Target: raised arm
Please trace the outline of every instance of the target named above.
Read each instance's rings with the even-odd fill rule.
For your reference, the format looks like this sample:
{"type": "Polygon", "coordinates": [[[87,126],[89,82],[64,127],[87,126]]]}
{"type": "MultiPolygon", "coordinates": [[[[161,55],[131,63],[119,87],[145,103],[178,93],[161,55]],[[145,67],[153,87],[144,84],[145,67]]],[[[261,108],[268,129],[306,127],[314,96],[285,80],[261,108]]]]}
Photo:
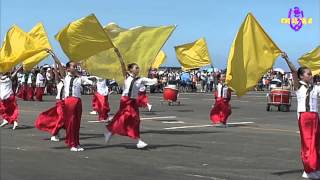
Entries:
{"type": "Polygon", "coordinates": [[[299,86],[299,81],[297,73],[297,69],[296,68],[293,64],[289,59],[286,53],[284,52],[282,52],[281,55],[284,60],[285,60],[289,67],[291,71],[293,80],[293,85],[295,90],[297,90],[299,86]]]}
{"type": "Polygon", "coordinates": [[[56,84],[57,83],[61,80],[59,75],[58,70],[57,72],[58,66],[56,62],[55,65],[53,69],[55,80],[56,84]]]}
{"type": "Polygon", "coordinates": [[[124,78],[126,78],[127,71],[126,70],[126,66],[122,56],[121,56],[120,52],[116,47],[114,50],[118,57],[120,61],[122,72],[124,78]]]}
{"type": "Polygon", "coordinates": [[[51,55],[58,67],[59,71],[60,74],[63,79],[66,75],[66,73],[61,63],[61,62],[54,52],[50,49],[47,49],[47,52],[51,55]]]}
{"type": "Polygon", "coordinates": [[[158,83],[158,80],[156,78],[152,79],[143,77],[139,79],[141,82],[141,84],[146,85],[153,85],[158,83]]]}
{"type": "Polygon", "coordinates": [[[11,77],[17,76],[15,75],[21,70],[23,66],[22,65],[16,69],[11,75],[11,77]]]}

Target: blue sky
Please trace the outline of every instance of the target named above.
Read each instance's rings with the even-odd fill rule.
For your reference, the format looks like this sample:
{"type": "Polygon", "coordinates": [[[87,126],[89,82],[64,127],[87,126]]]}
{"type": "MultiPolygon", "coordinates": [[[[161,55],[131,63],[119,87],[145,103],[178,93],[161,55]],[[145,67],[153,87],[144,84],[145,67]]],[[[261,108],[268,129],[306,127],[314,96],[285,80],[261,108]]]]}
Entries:
{"type": "MultiPolygon", "coordinates": [[[[303,0],[299,1],[289,0],[199,0],[100,0],[53,0],[49,1],[33,0],[1,0],[1,39],[4,39],[5,33],[13,24],[17,24],[27,32],[39,21],[43,22],[47,31],[52,46],[63,62],[69,61],[63,53],[58,43],[54,38],[55,34],[68,23],[94,12],[103,25],[114,22],[125,28],[141,25],[151,26],[176,24],[179,25],[164,47],[167,57],[166,65],[175,66],[179,66],[173,47],[177,45],[190,42],[205,36],[207,41],[212,61],[215,67],[222,68],[226,66],[227,59],[232,42],[240,26],[248,12],[252,12],[256,18],[279,47],[288,53],[290,58],[297,64],[297,59],[303,54],[311,50],[320,44],[320,0],[303,0]],[[304,13],[305,17],[313,17],[313,25],[304,25],[300,31],[296,32],[291,29],[289,25],[281,24],[280,19],[287,16],[289,9],[298,6],[304,13]]],[[[283,61],[279,58],[276,63],[277,67],[287,68],[283,61]]],[[[50,59],[45,62],[52,63],[50,59]]]]}

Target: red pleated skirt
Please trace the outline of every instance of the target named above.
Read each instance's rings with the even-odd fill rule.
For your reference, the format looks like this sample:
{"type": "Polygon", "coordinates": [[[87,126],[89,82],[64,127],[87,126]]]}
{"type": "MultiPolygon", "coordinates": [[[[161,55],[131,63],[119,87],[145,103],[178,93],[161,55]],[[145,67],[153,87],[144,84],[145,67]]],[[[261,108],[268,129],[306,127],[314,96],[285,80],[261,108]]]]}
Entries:
{"type": "Polygon", "coordinates": [[[223,99],[218,97],[210,113],[210,118],[211,120],[214,124],[219,123],[226,124],[227,122],[228,117],[230,116],[232,112],[231,110],[231,106],[228,100],[223,99]]]}
{"type": "Polygon", "coordinates": [[[63,101],[65,102],[64,107],[64,116],[65,120],[66,136],[65,143],[70,147],[77,147],[79,144],[80,146],[79,139],[80,127],[82,112],[82,103],[80,98],[74,97],[68,97],[63,101]]]}
{"type": "Polygon", "coordinates": [[[120,100],[120,107],[118,111],[115,115],[112,121],[107,127],[108,129],[111,133],[129,137],[135,139],[140,138],[140,121],[139,110],[138,105],[135,99],[131,99],[130,97],[126,96],[122,96],[120,100]]]}
{"type": "Polygon", "coordinates": [[[27,85],[21,85],[19,88],[17,95],[17,97],[23,99],[23,100],[27,100],[27,85]]]}
{"type": "Polygon", "coordinates": [[[108,116],[108,114],[110,111],[109,103],[108,100],[108,96],[104,96],[96,92],[93,96],[92,102],[92,106],[93,110],[97,112],[98,114],[98,120],[107,120],[108,116]]]}
{"type": "Polygon", "coordinates": [[[56,106],[53,107],[44,112],[40,113],[40,114],[38,117],[35,122],[35,127],[39,129],[40,130],[48,132],[52,135],[54,136],[58,134],[59,130],[62,128],[64,128],[65,121],[64,116],[64,110],[63,112],[64,106],[64,102],[63,100],[59,100],[56,102],[56,106]]]}
{"type": "Polygon", "coordinates": [[[33,87],[28,85],[27,88],[27,100],[30,101],[34,101],[34,88],[33,87]]]}
{"type": "Polygon", "coordinates": [[[19,112],[19,108],[14,95],[11,95],[8,99],[4,100],[0,100],[0,115],[1,115],[3,119],[7,120],[10,123],[8,124],[13,124],[13,122],[18,120],[19,112]]]}
{"type": "Polygon", "coordinates": [[[148,101],[148,96],[146,95],[146,91],[143,92],[139,91],[137,99],[137,103],[139,107],[147,107],[148,101]]]}
{"type": "Polygon", "coordinates": [[[45,87],[36,87],[35,92],[35,94],[36,100],[41,101],[43,100],[43,98],[45,87]]]}
{"type": "Polygon", "coordinates": [[[304,169],[305,172],[308,173],[320,170],[320,162],[319,160],[320,156],[319,152],[320,148],[320,130],[318,113],[316,112],[301,112],[299,115],[299,125],[301,141],[301,158],[303,163],[304,169]]]}

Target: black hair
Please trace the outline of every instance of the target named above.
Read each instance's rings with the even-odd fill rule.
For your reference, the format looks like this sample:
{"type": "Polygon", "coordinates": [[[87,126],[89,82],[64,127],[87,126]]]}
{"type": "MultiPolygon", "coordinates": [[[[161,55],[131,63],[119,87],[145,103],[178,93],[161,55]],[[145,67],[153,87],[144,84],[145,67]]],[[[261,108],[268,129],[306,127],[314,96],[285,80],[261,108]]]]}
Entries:
{"type": "Polygon", "coordinates": [[[301,77],[299,76],[303,76],[305,72],[306,69],[310,69],[306,67],[300,67],[297,72],[298,80],[299,78],[301,81],[301,77]]]}
{"type": "Polygon", "coordinates": [[[127,68],[129,69],[127,70],[131,70],[134,66],[139,66],[135,63],[130,63],[131,64],[128,64],[127,68]]]}
{"type": "Polygon", "coordinates": [[[220,80],[221,74],[219,74],[221,73],[217,74],[217,79],[220,80]]]}
{"type": "Polygon", "coordinates": [[[66,68],[69,69],[71,65],[71,62],[70,61],[66,63],[66,68]]]}

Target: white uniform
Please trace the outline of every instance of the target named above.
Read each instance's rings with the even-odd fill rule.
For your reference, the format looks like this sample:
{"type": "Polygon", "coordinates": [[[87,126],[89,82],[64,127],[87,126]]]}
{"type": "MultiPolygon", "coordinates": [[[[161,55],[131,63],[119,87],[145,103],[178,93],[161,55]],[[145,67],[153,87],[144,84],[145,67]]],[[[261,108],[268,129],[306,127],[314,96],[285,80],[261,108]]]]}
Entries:
{"type": "Polygon", "coordinates": [[[228,86],[226,85],[224,85],[220,83],[217,85],[217,97],[220,98],[220,97],[224,98],[228,98],[228,86]]]}
{"type": "Polygon", "coordinates": [[[96,87],[97,85],[97,91],[100,95],[105,96],[107,96],[108,95],[109,91],[108,87],[106,83],[106,80],[101,78],[97,77],[97,82],[96,87]]]}
{"type": "Polygon", "coordinates": [[[317,104],[317,97],[320,93],[320,87],[317,85],[309,85],[302,81],[300,81],[300,86],[296,93],[298,105],[297,110],[298,113],[303,112],[316,112],[318,111],[317,104]]]}
{"type": "Polygon", "coordinates": [[[21,75],[21,78],[20,83],[22,84],[26,83],[26,76],[23,72],[21,75]]]}
{"type": "Polygon", "coordinates": [[[74,97],[81,98],[81,93],[82,87],[81,85],[85,83],[90,84],[91,84],[92,86],[93,82],[87,78],[83,76],[77,77],[73,77],[68,73],[64,80],[64,93],[65,97],[73,96],[74,97]]]}
{"type": "Polygon", "coordinates": [[[41,73],[38,73],[36,79],[36,86],[39,87],[45,87],[45,79],[41,73]]]}
{"type": "Polygon", "coordinates": [[[123,96],[128,96],[133,99],[136,99],[138,95],[139,90],[142,85],[152,85],[157,83],[157,79],[152,79],[141,77],[143,78],[136,77],[138,78],[133,78],[130,74],[130,76],[126,78],[124,85],[124,89],[122,95],[123,96]]]}
{"type": "Polygon", "coordinates": [[[0,79],[0,99],[3,100],[8,99],[13,93],[12,87],[12,83],[11,79],[7,76],[1,76],[0,79]]]}
{"type": "Polygon", "coordinates": [[[57,83],[56,88],[57,88],[57,92],[56,99],[59,100],[63,100],[64,98],[64,85],[63,81],[59,81],[61,82],[57,83]]]}
{"type": "Polygon", "coordinates": [[[27,79],[27,84],[32,84],[32,78],[33,74],[31,73],[29,73],[28,80],[27,79]]]}
{"type": "Polygon", "coordinates": [[[24,75],[21,73],[17,73],[17,77],[19,85],[20,83],[21,85],[23,80],[24,82],[24,75]]]}
{"type": "Polygon", "coordinates": [[[46,73],[46,78],[48,81],[52,80],[52,77],[50,72],[48,70],[46,73]]]}

